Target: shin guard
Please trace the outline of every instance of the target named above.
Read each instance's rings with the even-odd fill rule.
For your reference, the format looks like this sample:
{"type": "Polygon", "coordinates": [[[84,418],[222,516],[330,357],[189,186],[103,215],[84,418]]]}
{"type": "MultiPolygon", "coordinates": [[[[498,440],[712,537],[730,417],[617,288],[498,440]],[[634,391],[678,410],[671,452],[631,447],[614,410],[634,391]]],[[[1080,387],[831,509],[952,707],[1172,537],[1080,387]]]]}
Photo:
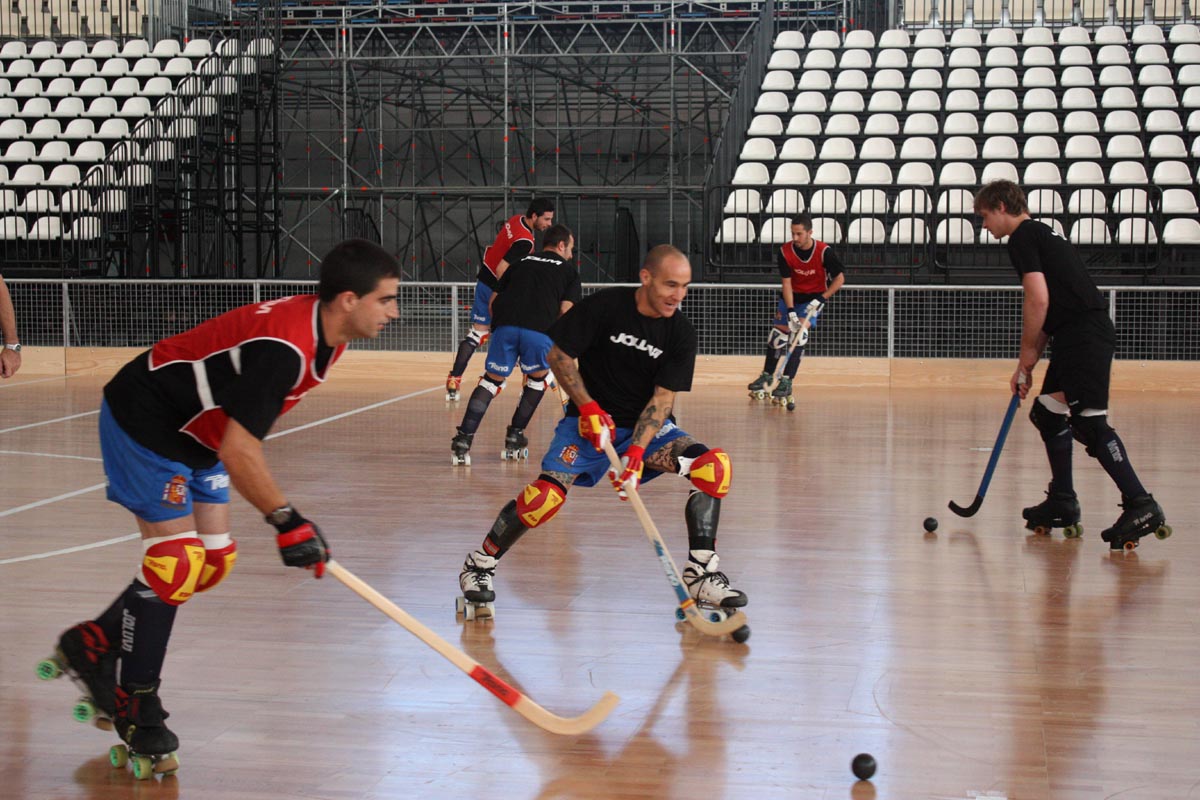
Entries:
{"type": "Polygon", "coordinates": [[[485,554],[498,559],[504,555],[528,529],[518,517],[516,500],[510,500],[503,508],[498,515],[485,539],[481,548],[485,554]]]}
{"type": "Polygon", "coordinates": [[[685,506],[685,517],[688,531],[689,549],[715,551],[717,530],[718,529],[721,500],[694,488],[690,493],[685,506]]]}

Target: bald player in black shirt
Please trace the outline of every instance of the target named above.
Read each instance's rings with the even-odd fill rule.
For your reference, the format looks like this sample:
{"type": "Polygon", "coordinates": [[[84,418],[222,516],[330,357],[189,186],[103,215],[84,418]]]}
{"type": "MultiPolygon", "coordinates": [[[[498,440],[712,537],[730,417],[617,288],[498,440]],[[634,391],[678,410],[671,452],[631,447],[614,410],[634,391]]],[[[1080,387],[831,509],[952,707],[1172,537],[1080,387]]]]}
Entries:
{"type": "Polygon", "coordinates": [[[1032,384],[1032,374],[1048,343],[1053,342],[1051,360],[1030,416],[1045,443],[1052,475],[1045,502],[1023,510],[1028,529],[1047,532],[1054,527],[1063,527],[1069,536],[1080,536],[1080,509],[1072,483],[1072,437],[1085,446],[1087,454],[1097,459],[1121,491],[1123,512],[1113,526],[1101,532],[1111,549],[1134,549],[1140,538],[1152,532],[1164,539],[1172,533],[1161,508],[1136,475],[1122,440],[1108,424],[1107,411],[1111,367],[1117,337],[1103,297],[1071,243],[1044,224],[1030,218],[1024,192],[1013,182],[1001,180],[986,184],[975,197],[975,210],[982,218],[982,225],[998,239],[1009,236],[1008,252],[1024,288],[1023,327],[1018,364],[1010,382],[1013,393],[1025,398],[1032,384]]]}

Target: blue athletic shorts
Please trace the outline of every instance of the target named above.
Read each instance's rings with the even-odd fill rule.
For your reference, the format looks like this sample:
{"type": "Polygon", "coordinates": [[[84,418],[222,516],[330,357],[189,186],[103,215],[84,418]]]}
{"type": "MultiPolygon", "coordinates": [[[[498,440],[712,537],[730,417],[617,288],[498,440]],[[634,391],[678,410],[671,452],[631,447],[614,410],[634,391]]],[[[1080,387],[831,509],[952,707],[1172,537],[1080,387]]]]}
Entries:
{"type": "MultiPolygon", "coordinates": [[[[788,323],[788,315],[789,309],[785,304],[783,298],[779,297],[774,319],[774,325],[781,327],[787,327],[788,323]]],[[[813,317],[810,323],[810,328],[815,328],[824,309],[820,310],[813,317]]],[[[796,307],[796,312],[803,320],[807,302],[796,307]]]]}
{"type": "Polygon", "coordinates": [[[519,360],[522,373],[528,374],[549,369],[547,355],[553,344],[552,340],[545,334],[516,326],[503,325],[492,332],[486,363],[486,371],[491,374],[508,377],[519,360]]]}
{"type": "MultiPolygon", "coordinates": [[[[595,485],[602,480],[606,480],[610,464],[605,453],[597,451],[578,431],[578,416],[569,416],[562,419],[558,424],[548,450],[541,463],[542,472],[561,472],[577,475],[574,485],[586,487],[595,485]]],[[[670,442],[688,434],[668,419],[646,449],[644,457],[649,457],[670,442]]],[[[619,454],[623,454],[632,442],[633,429],[617,427],[613,444],[619,454]]],[[[645,483],[660,474],[657,470],[646,470],[641,482],[645,483]]]]}
{"type": "Polygon", "coordinates": [[[493,290],[480,280],[475,285],[474,298],[471,313],[471,323],[486,325],[490,326],[491,322],[491,314],[489,306],[490,299],[494,293],[493,290]]]}
{"type": "Polygon", "coordinates": [[[223,465],[219,461],[212,467],[197,470],[159,455],[137,443],[118,425],[105,401],[101,404],[99,428],[104,470],[108,480],[107,497],[147,522],[160,522],[184,517],[193,514],[193,501],[214,504],[228,504],[230,479],[223,465]]]}

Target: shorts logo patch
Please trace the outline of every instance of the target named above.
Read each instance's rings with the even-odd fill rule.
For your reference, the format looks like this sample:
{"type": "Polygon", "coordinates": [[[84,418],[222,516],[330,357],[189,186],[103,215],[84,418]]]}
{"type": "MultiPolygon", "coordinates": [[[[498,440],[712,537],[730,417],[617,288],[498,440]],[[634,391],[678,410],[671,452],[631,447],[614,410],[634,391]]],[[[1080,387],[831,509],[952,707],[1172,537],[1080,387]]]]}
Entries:
{"type": "Polygon", "coordinates": [[[230,479],[227,473],[221,473],[204,477],[210,491],[215,491],[223,489],[228,489],[230,486],[230,479]]]}
{"type": "Polygon", "coordinates": [[[559,457],[562,462],[569,465],[573,465],[579,456],[579,450],[578,446],[574,444],[571,444],[562,449],[559,457]]]}
{"type": "Polygon", "coordinates": [[[179,506],[185,505],[187,500],[187,479],[181,475],[174,475],[165,485],[162,493],[161,502],[168,505],[179,506]]]}

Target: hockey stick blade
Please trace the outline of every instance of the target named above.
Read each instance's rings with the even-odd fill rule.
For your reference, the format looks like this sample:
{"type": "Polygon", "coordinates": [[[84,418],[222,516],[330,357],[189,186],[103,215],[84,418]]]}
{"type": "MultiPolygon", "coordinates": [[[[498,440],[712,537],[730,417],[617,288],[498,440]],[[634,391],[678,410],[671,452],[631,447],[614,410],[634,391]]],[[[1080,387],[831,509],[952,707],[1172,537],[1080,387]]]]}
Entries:
{"type": "Polygon", "coordinates": [[[577,717],[560,717],[548,711],[460,650],[456,648],[334,560],[326,562],[326,570],[349,588],[441,655],[529,721],[546,731],[562,735],[577,735],[589,732],[604,720],[619,702],[619,697],[611,692],[605,692],[601,699],[589,710],[577,717]]]}
{"type": "Polygon", "coordinates": [[[960,506],[951,500],[948,505],[950,510],[961,517],[971,517],[978,511],[981,506],[984,499],[982,495],[977,495],[975,499],[970,506],[964,507],[960,506]]]}
{"type": "MultiPolygon", "coordinates": [[[[749,624],[745,612],[737,611],[721,622],[713,622],[705,618],[688,593],[678,570],[659,532],[640,497],[635,489],[626,488],[626,494],[637,515],[645,533],[654,548],[667,579],[675,592],[681,609],[689,623],[706,635],[719,636],[730,634],[749,624]]],[[[610,442],[606,442],[604,449],[611,464],[618,474],[623,470],[618,454],[610,442]]]]}
{"type": "Polygon", "coordinates": [[[981,506],[986,494],[1016,412],[1020,404],[1020,398],[1019,394],[1014,394],[1011,399],[982,479],[977,495],[970,506],[963,507],[951,501],[949,505],[950,510],[961,517],[969,517],[975,515],[981,506]]]}

